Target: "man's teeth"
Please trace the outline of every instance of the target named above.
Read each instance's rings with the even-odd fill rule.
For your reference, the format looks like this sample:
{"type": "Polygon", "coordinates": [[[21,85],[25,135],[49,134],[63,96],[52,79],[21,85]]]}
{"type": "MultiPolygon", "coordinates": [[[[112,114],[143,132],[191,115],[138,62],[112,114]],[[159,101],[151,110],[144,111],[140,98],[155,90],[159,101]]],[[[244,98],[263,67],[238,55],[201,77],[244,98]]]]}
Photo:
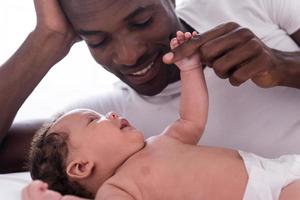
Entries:
{"type": "Polygon", "coordinates": [[[145,68],[137,72],[131,74],[136,76],[138,75],[139,76],[146,74],[152,67],[154,63],[153,62],[145,68]]]}

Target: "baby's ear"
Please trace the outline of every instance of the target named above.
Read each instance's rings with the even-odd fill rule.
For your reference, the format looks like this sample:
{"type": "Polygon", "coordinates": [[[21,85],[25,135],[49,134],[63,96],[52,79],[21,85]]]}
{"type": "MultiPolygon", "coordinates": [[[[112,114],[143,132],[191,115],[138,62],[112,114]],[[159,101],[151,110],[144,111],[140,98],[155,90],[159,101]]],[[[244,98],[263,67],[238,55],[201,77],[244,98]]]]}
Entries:
{"type": "Polygon", "coordinates": [[[92,173],[95,165],[94,162],[90,161],[77,160],[73,160],[67,165],[66,172],[69,177],[73,179],[77,179],[78,180],[88,178],[92,173]]]}

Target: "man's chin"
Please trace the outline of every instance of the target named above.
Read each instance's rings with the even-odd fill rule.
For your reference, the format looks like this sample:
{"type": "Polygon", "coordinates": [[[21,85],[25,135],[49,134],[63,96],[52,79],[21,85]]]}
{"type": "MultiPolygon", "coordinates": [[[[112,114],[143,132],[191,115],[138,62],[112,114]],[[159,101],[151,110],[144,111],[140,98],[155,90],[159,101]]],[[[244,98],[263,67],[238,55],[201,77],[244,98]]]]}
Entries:
{"type": "Polygon", "coordinates": [[[150,96],[154,96],[160,93],[167,87],[168,83],[166,80],[164,83],[157,84],[151,85],[152,84],[137,85],[133,85],[127,84],[138,93],[141,95],[150,96]]]}
{"type": "Polygon", "coordinates": [[[138,93],[141,95],[150,96],[154,96],[160,93],[170,84],[175,82],[179,80],[179,78],[177,79],[170,79],[170,76],[169,78],[161,79],[158,81],[146,84],[140,85],[131,85],[127,83],[128,85],[138,93]]]}
{"type": "Polygon", "coordinates": [[[145,77],[138,77],[136,78],[127,76],[118,77],[122,80],[129,86],[134,90],[141,95],[149,96],[153,96],[158,94],[164,90],[169,84],[177,81],[180,80],[180,74],[178,68],[174,65],[168,65],[164,64],[153,70],[155,70],[154,75],[147,78],[147,74],[145,77]]]}

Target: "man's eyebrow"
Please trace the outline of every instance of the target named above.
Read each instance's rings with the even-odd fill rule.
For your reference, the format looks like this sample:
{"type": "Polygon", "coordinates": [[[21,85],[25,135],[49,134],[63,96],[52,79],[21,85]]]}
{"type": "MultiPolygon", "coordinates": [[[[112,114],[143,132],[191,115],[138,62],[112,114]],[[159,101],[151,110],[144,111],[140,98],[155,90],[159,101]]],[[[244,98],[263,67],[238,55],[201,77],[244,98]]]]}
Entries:
{"type": "Polygon", "coordinates": [[[95,35],[102,35],[105,33],[101,31],[89,30],[79,30],[76,32],[80,35],[88,36],[95,35]]]}
{"type": "MultiPolygon", "coordinates": [[[[128,21],[133,18],[144,12],[149,11],[154,9],[156,5],[152,4],[151,5],[141,6],[140,6],[124,18],[124,21],[128,21]]],[[[97,30],[79,30],[76,32],[80,35],[86,36],[99,35],[104,35],[105,33],[101,31],[97,30]]]]}
{"type": "Polygon", "coordinates": [[[156,7],[155,6],[154,4],[150,4],[152,5],[140,6],[132,12],[127,16],[124,19],[124,21],[128,21],[138,15],[146,11],[152,10],[156,7]]]}

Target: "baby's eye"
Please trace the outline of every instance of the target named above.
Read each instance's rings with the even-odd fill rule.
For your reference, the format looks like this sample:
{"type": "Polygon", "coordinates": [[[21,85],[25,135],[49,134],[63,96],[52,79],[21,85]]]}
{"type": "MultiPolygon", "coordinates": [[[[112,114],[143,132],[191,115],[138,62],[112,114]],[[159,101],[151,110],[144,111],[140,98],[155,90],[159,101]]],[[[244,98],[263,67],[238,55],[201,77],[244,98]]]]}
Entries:
{"type": "Polygon", "coordinates": [[[100,119],[100,117],[98,116],[92,116],[90,117],[89,118],[89,123],[91,123],[100,119]]]}

